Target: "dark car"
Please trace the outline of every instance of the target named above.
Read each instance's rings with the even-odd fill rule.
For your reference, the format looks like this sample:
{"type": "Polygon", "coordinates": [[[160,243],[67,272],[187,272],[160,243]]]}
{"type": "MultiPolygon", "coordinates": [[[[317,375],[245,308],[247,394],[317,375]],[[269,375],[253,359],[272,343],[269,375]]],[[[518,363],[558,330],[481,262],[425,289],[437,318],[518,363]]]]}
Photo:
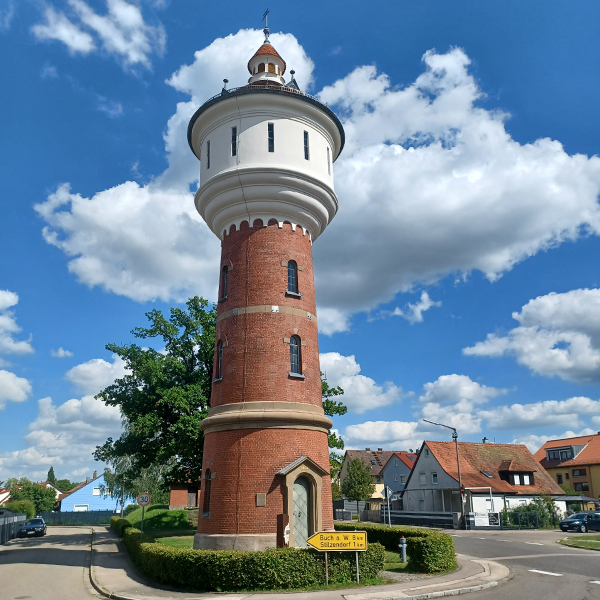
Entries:
{"type": "Polygon", "coordinates": [[[26,521],[22,524],[18,532],[18,537],[27,537],[42,536],[46,535],[46,525],[45,521],[41,518],[34,518],[26,521]]]}
{"type": "Polygon", "coordinates": [[[562,531],[568,531],[570,528],[583,533],[587,531],[600,531],[600,513],[596,512],[583,512],[581,513],[576,513],[567,517],[560,522],[560,527],[562,531]]]}

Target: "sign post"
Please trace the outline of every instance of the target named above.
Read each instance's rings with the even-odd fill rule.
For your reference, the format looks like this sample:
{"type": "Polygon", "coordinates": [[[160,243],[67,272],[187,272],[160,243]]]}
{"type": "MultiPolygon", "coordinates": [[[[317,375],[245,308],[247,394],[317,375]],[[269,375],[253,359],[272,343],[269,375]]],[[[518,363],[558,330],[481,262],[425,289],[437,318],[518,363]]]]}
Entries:
{"type": "Polygon", "coordinates": [[[357,583],[360,583],[358,553],[367,550],[367,535],[366,531],[355,531],[343,532],[331,531],[329,532],[318,532],[306,540],[308,545],[320,551],[325,553],[325,577],[326,585],[328,585],[328,552],[332,551],[343,552],[355,552],[356,558],[356,573],[357,583]]]}
{"type": "Polygon", "coordinates": [[[146,493],[141,493],[137,498],[138,505],[142,506],[142,512],[141,533],[141,537],[143,534],[145,508],[145,507],[150,504],[151,500],[150,494],[146,493]]]}

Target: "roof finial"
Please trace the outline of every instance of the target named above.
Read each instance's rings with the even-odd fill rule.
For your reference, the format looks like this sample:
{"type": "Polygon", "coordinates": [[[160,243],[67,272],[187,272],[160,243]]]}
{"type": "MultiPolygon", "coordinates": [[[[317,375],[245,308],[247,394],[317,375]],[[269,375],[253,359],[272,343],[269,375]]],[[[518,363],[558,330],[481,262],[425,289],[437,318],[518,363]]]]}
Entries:
{"type": "Polygon", "coordinates": [[[264,43],[269,44],[270,44],[269,37],[270,31],[268,25],[268,19],[269,9],[267,8],[263,15],[262,21],[263,19],[265,22],[265,27],[263,30],[265,37],[264,43]]]}

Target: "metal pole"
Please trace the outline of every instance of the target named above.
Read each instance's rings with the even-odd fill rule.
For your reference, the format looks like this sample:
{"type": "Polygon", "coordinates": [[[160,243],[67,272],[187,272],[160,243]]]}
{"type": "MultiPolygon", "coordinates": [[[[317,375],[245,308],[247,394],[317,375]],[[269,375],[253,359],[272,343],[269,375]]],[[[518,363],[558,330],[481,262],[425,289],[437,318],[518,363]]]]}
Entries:
{"type": "Polygon", "coordinates": [[[390,490],[391,489],[386,486],[386,490],[388,509],[388,517],[389,527],[391,527],[391,521],[390,502],[390,497],[389,492],[390,490]]]}
{"type": "Polygon", "coordinates": [[[145,506],[143,506],[142,509],[142,514],[141,531],[141,536],[143,535],[144,519],[145,510],[145,506]]]}
{"type": "Polygon", "coordinates": [[[462,528],[466,529],[465,517],[464,512],[464,503],[461,491],[462,489],[462,481],[461,476],[459,456],[458,439],[458,435],[456,429],[453,429],[452,437],[455,443],[456,451],[457,462],[458,474],[458,481],[460,498],[461,508],[461,516],[462,528]]]}
{"type": "Polygon", "coordinates": [[[359,557],[358,552],[359,551],[355,552],[356,560],[356,582],[359,583],[360,583],[359,569],[359,557]]]}
{"type": "Polygon", "coordinates": [[[325,581],[327,587],[328,585],[328,554],[329,553],[325,552],[325,581]]]}

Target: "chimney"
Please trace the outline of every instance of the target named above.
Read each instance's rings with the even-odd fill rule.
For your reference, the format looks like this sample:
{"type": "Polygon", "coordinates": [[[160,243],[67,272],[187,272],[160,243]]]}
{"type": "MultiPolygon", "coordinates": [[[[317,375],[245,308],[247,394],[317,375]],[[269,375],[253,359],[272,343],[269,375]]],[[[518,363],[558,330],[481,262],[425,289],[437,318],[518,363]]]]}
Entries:
{"type": "Polygon", "coordinates": [[[93,479],[95,480],[97,477],[97,473],[95,470],[93,473],[93,479]]]}
{"type": "Polygon", "coordinates": [[[90,481],[90,477],[86,477],[86,483],[89,483],[90,481]]]}
{"type": "Polygon", "coordinates": [[[365,448],[366,451],[370,451],[370,448],[365,448]]]}
{"type": "Polygon", "coordinates": [[[483,445],[484,444],[488,443],[488,438],[486,437],[484,437],[482,441],[483,445]]]}
{"type": "Polygon", "coordinates": [[[377,448],[377,452],[383,452],[383,448],[377,448]]]}

